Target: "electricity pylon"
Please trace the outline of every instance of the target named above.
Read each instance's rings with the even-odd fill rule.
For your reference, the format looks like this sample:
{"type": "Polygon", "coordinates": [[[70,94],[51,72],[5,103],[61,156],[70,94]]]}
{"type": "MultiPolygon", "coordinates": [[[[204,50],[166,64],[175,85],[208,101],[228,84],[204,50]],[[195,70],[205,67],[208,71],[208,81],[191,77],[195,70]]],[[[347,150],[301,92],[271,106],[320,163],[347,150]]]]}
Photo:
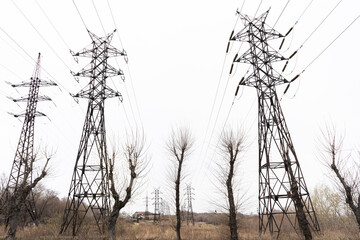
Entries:
{"type": "Polygon", "coordinates": [[[194,187],[193,189],[189,183],[186,188],[186,192],[187,210],[186,215],[187,225],[189,225],[190,220],[194,226],[194,217],[193,213],[192,200],[194,200],[193,195],[193,194],[192,190],[194,190],[194,187]]]}
{"type": "Polygon", "coordinates": [[[148,195],[146,195],[145,202],[146,205],[145,210],[145,220],[149,220],[149,215],[148,202],[149,198],[148,200],[148,195]]]}
{"type": "MultiPolygon", "coordinates": [[[[240,16],[245,26],[240,32],[235,35],[231,34],[230,40],[244,42],[248,42],[251,47],[238,57],[238,53],[234,58],[234,62],[248,63],[252,65],[253,71],[249,76],[244,77],[240,80],[238,88],[242,85],[254,87],[257,89],[258,101],[258,129],[259,163],[259,230],[262,234],[268,231],[274,236],[278,237],[285,219],[297,232],[299,226],[306,239],[312,238],[310,229],[316,232],[320,230],[318,222],[300,166],[280,104],[276,91],[276,86],[294,81],[298,76],[289,81],[279,74],[272,66],[273,62],[290,59],[282,56],[269,45],[268,41],[279,38],[285,37],[266,25],[265,21],[268,14],[268,11],[256,18],[252,19],[245,15],[240,16]]],[[[235,96],[239,92],[237,88],[235,96]]],[[[230,74],[233,68],[232,64],[230,74]]]]}
{"type": "MultiPolygon", "coordinates": [[[[8,83],[13,87],[29,87],[29,91],[28,96],[25,96],[18,99],[11,99],[15,102],[27,102],[27,105],[25,113],[17,114],[11,114],[15,117],[24,117],[24,121],[11,170],[10,173],[8,182],[3,196],[2,197],[2,201],[8,201],[11,195],[15,194],[26,186],[32,183],[33,164],[37,155],[34,152],[34,135],[35,117],[42,116],[47,116],[43,113],[37,111],[37,103],[40,101],[50,101],[51,99],[47,96],[39,95],[39,88],[43,86],[56,86],[57,84],[53,82],[45,81],[40,79],[40,72],[41,68],[40,63],[41,54],[39,52],[34,72],[29,82],[22,82],[18,84],[14,84],[8,83]]],[[[38,218],[32,190],[30,192],[25,201],[25,206],[27,211],[35,224],[38,224],[38,218]]],[[[7,214],[5,214],[6,222],[9,220],[7,214]]]]}
{"type": "Polygon", "coordinates": [[[108,155],[106,141],[105,118],[104,112],[105,104],[105,100],[108,98],[118,97],[122,102],[122,97],[120,93],[112,89],[106,84],[106,80],[110,77],[121,75],[123,77],[123,72],[111,66],[108,62],[109,57],[126,56],[125,51],[119,51],[110,44],[114,34],[115,31],[103,37],[99,37],[89,31],[88,32],[92,41],[91,48],[82,50],[76,53],[72,53],[74,57],[87,57],[91,58],[90,64],[84,69],[77,73],[71,73],[76,77],[86,77],[90,78],[88,85],[72,97],[88,99],[88,104],[86,116],[72,178],[70,188],[61,226],[60,233],[64,233],[72,223],[72,234],[75,236],[87,214],[90,210],[95,220],[100,233],[104,233],[106,219],[110,210],[110,197],[108,173],[108,155]]]}
{"type": "Polygon", "coordinates": [[[156,188],[152,194],[154,194],[154,198],[153,199],[154,201],[153,206],[154,204],[154,208],[153,221],[155,222],[159,222],[160,220],[160,193],[161,193],[158,187],[157,190],[156,188]]]}

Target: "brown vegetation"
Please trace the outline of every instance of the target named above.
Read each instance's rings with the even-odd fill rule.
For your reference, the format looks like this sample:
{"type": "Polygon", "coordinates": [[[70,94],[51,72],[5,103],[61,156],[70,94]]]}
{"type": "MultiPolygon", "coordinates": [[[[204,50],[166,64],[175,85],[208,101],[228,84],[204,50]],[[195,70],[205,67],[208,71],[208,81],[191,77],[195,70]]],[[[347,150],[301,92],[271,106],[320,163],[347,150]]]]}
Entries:
{"type": "MultiPolygon", "coordinates": [[[[141,221],[137,223],[125,218],[120,218],[115,229],[119,233],[117,239],[122,240],[173,240],[177,239],[176,233],[173,227],[173,223],[176,217],[171,215],[170,219],[155,224],[151,221],[141,221]]],[[[195,219],[195,226],[189,225],[190,226],[182,225],[181,232],[182,239],[195,240],[210,240],[229,239],[230,235],[227,224],[228,216],[222,213],[198,213],[194,215],[195,219]]],[[[327,218],[324,214],[319,214],[320,223],[323,230],[322,234],[314,237],[314,239],[321,240],[345,240],[358,239],[356,222],[352,216],[341,216],[337,218],[327,218]]],[[[17,235],[19,239],[26,240],[49,240],[72,239],[71,236],[59,236],[58,232],[61,222],[61,215],[47,220],[46,223],[40,223],[39,227],[29,226],[19,230],[17,235]]],[[[239,227],[238,229],[239,239],[250,240],[267,240],[271,238],[268,235],[258,236],[258,216],[238,215],[239,227]]],[[[100,236],[98,232],[95,224],[86,223],[76,239],[80,240],[91,239],[100,239],[105,236],[100,236]]],[[[291,228],[284,227],[284,232],[279,239],[290,240],[304,239],[294,234],[291,228]]],[[[6,235],[2,227],[0,233],[0,240],[6,235]]]]}

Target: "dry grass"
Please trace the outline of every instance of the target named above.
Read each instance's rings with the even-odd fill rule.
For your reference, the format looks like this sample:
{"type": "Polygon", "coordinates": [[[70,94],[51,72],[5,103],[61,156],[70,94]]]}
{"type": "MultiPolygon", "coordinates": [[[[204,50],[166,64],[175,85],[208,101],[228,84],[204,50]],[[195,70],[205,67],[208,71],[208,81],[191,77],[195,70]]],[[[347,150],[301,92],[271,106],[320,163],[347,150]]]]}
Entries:
{"type": "MultiPolygon", "coordinates": [[[[169,240],[176,239],[176,235],[172,219],[158,223],[146,222],[135,223],[123,220],[120,220],[117,226],[118,240],[169,240]]],[[[195,226],[182,224],[182,238],[185,240],[216,240],[229,239],[229,231],[227,226],[222,224],[218,225],[209,224],[202,222],[196,222],[195,226]]],[[[38,227],[26,227],[18,231],[17,238],[24,240],[49,240],[72,239],[70,235],[66,236],[58,236],[59,226],[59,221],[54,221],[38,227]]],[[[258,232],[257,217],[252,218],[243,219],[240,221],[239,234],[240,239],[249,240],[261,240],[272,239],[269,235],[258,236],[258,232]]],[[[322,235],[314,236],[315,240],[351,240],[360,239],[357,234],[356,227],[354,227],[355,231],[341,227],[334,229],[327,229],[325,225],[322,235]]],[[[80,240],[91,239],[105,239],[105,237],[99,235],[95,227],[88,224],[83,226],[81,231],[76,239],[80,240]]],[[[290,240],[303,239],[290,232],[284,232],[279,239],[290,240]]],[[[5,234],[4,229],[0,229],[0,238],[4,238],[5,234]]]]}

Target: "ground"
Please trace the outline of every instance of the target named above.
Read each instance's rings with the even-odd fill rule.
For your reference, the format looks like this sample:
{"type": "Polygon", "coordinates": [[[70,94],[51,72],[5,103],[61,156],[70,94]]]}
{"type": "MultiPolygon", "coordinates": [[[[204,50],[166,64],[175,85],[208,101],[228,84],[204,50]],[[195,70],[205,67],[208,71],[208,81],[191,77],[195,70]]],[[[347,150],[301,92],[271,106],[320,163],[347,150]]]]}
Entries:
{"type": "MultiPolygon", "coordinates": [[[[164,220],[158,223],[154,223],[151,221],[140,221],[139,223],[121,219],[117,225],[118,240],[169,240],[176,239],[175,222],[171,219],[164,220]]],[[[224,224],[211,224],[204,222],[196,222],[194,227],[183,222],[182,229],[182,238],[189,240],[210,240],[229,239],[229,232],[228,227],[224,224]]],[[[59,236],[59,220],[50,221],[46,224],[42,224],[38,227],[26,227],[18,231],[17,238],[24,240],[39,240],[72,239],[71,236],[59,236]]],[[[240,219],[239,234],[240,239],[253,240],[260,240],[271,239],[269,235],[258,236],[257,217],[248,217],[250,218],[240,219]]],[[[339,229],[325,229],[320,235],[314,235],[314,239],[319,240],[344,240],[359,239],[357,232],[352,228],[348,229],[339,227],[339,229]]],[[[92,225],[88,224],[83,226],[82,231],[76,239],[80,240],[91,239],[103,239],[105,236],[100,236],[92,225]]],[[[285,229],[283,234],[280,239],[296,240],[301,238],[285,229]]],[[[0,238],[3,239],[5,235],[3,226],[0,231],[0,238]]]]}

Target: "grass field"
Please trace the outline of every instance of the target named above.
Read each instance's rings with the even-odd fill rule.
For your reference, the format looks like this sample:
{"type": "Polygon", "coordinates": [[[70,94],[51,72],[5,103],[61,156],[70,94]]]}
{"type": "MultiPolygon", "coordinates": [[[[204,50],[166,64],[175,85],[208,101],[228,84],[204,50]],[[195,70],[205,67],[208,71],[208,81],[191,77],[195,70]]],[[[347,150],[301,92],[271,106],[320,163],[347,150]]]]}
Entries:
{"type": "MultiPolygon", "coordinates": [[[[176,239],[176,235],[173,221],[168,219],[158,223],[154,223],[151,221],[145,221],[137,223],[126,220],[120,220],[117,226],[118,240],[169,240],[176,239]]],[[[188,225],[184,222],[182,226],[182,239],[193,240],[222,240],[229,239],[229,234],[228,227],[222,223],[216,225],[203,222],[196,222],[194,226],[188,225]]],[[[18,239],[29,240],[39,240],[72,239],[71,235],[58,235],[59,227],[59,221],[50,221],[46,224],[42,224],[38,227],[26,227],[19,230],[17,235],[18,239]]],[[[339,225],[338,228],[331,228],[324,226],[321,234],[314,235],[314,239],[321,240],[351,240],[360,239],[356,227],[344,227],[339,225]]],[[[259,236],[258,231],[257,218],[240,219],[239,230],[239,239],[250,240],[260,240],[271,239],[270,235],[265,235],[259,236]]],[[[81,231],[75,239],[83,240],[88,239],[106,239],[105,236],[100,236],[94,225],[83,225],[81,231]]],[[[283,233],[279,239],[286,239],[293,240],[302,239],[291,231],[285,229],[283,233]]],[[[0,235],[2,239],[6,236],[3,226],[0,231],[0,235]]]]}

